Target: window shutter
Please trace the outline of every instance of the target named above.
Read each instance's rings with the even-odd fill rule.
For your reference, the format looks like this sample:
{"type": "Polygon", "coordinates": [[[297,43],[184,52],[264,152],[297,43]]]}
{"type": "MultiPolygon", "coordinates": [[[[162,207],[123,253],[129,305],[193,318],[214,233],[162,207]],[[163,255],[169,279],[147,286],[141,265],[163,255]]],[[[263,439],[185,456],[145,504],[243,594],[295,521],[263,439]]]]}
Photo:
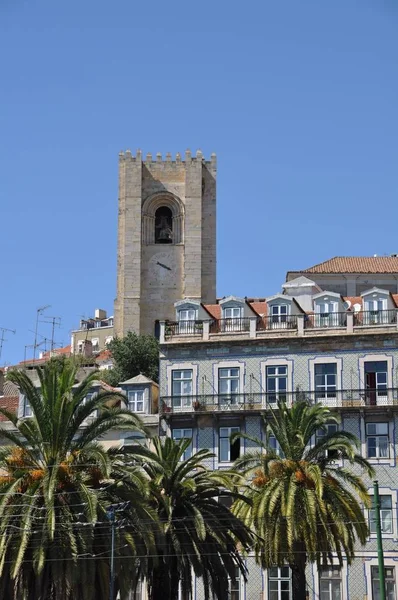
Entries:
{"type": "Polygon", "coordinates": [[[18,417],[19,419],[23,418],[25,398],[25,395],[21,394],[19,396],[18,413],[18,417]]]}

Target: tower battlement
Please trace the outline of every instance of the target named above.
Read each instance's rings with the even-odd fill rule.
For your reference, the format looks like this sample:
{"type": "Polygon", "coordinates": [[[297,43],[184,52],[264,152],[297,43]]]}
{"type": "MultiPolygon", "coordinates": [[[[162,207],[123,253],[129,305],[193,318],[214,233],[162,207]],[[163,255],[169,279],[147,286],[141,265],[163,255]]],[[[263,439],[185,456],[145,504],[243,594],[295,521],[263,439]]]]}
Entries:
{"type": "Polygon", "coordinates": [[[206,160],[201,150],[197,150],[194,157],[189,149],[186,150],[184,160],[181,159],[181,155],[178,151],[173,159],[171,152],[167,152],[164,159],[161,153],[156,153],[156,155],[152,155],[152,153],[147,153],[143,159],[142,151],[138,149],[135,155],[132,154],[131,150],[127,149],[126,151],[121,151],[119,154],[119,161],[131,161],[135,163],[144,163],[146,166],[158,163],[172,165],[176,165],[193,162],[201,162],[210,165],[214,168],[216,167],[217,158],[215,153],[211,154],[210,160],[206,160]]]}

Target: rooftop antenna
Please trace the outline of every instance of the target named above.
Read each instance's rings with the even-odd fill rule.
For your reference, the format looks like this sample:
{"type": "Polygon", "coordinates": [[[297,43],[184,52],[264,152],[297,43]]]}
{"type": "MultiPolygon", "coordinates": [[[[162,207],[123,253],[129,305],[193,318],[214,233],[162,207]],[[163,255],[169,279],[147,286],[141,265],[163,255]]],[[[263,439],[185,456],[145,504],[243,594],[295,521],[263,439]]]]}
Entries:
{"type": "Polygon", "coordinates": [[[0,339],[0,357],[1,359],[3,345],[4,341],[7,341],[5,337],[4,337],[6,332],[12,333],[15,334],[16,332],[16,330],[14,330],[7,328],[0,327],[1,336],[0,339]]]}
{"type": "Polygon", "coordinates": [[[52,353],[54,349],[54,331],[56,326],[59,327],[61,326],[61,317],[54,317],[46,316],[46,317],[43,321],[39,321],[45,323],[50,323],[52,324],[51,343],[51,347],[50,349],[52,353]]]}
{"type": "Polygon", "coordinates": [[[50,308],[51,305],[46,305],[42,307],[39,307],[36,311],[36,317],[35,336],[33,350],[33,361],[35,361],[36,355],[36,349],[38,345],[37,343],[38,325],[39,321],[39,317],[46,309],[50,308]]]}

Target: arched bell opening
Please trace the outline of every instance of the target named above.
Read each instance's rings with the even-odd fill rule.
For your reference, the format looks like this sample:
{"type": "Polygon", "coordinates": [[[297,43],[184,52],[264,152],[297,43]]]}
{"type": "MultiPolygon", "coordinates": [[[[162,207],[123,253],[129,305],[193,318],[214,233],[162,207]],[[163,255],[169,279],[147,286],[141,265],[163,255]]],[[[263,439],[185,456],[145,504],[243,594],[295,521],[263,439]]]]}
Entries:
{"type": "Polygon", "coordinates": [[[155,244],[169,244],[173,242],[173,216],[172,212],[170,208],[166,206],[161,206],[156,210],[155,215],[155,244]]]}

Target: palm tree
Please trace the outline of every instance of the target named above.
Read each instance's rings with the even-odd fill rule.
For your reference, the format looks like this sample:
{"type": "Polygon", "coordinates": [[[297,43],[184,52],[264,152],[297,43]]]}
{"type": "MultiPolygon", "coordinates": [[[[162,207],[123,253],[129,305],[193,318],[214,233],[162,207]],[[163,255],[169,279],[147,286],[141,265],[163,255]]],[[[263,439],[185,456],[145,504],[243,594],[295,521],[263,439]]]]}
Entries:
{"type": "Polygon", "coordinates": [[[257,443],[258,448],[236,460],[234,467],[246,476],[246,494],[251,502],[236,501],[233,507],[234,513],[258,534],[255,547],[257,561],[265,568],[289,564],[292,574],[293,600],[304,600],[306,595],[305,569],[307,562],[315,562],[320,566],[331,563],[333,553],[342,564],[344,554],[349,564],[354,557],[355,541],[365,544],[368,533],[368,527],[361,509],[360,500],[369,506],[369,497],[363,480],[349,466],[359,465],[370,477],[373,470],[366,460],[355,452],[359,442],[354,435],[344,431],[327,432],[327,423],[338,423],[338,417],[327,408],[319,404],[310,406],[306,401],[300,401],[289,408],[283,403],[278,403],[278,411],[272,411],[269,420],[265,419],[265,442],[243,434],[240,435],[257,443]],[[336,455],[346,466],[340,467],[336,462],[336,455]],[[313,444],[319,429],[323,435],[313,444]]]}
{"type": "Polygon", "coordinates": [[[86,600],[108,598],[110,533],[107,509],[112,503],[122,503],[124,528],[117,530],[117,556],[129,556],[129,560],[117,560],[117,587],[126,589],[136,570],[133,557],[150,549],[154,539],[150,524],[154,517],[146,501],[147,481],[137,473],[133,479],[125,478],[121,468],[122,458],[117,452],[105,449],[98,440],[113,429],[143,430],[142,422],[133,414],[121,407],[125,397],[114,391],[104,391],[90,398],[86,396],[99,374],[93,373],[76,386],[77,366],[72,361],[55,359],[37,370],[38,386],[34,384],[24,371],[12,370],[7,377],[19,387],[20,392],[31,408],[32,416],[24,419],[2,408],[0,412],[13,424],[13,429],[0,428],[0,438],[9,442],[0,451],[0,596],[22,600],[86,600]]]}
{"type": "Polygon", "coordinates": [[[250,548],[253,541],[251,533],[243,524],[226,506],[218,502],[219,494],[236,498],[241,496],[232,490],[233,480],[230,473],[221,471],[215,472],[208,469],[204,464],[214,456],[207,450],[201,450],[191,457],[183,459],[191,440],[184,439],[176,442],[170,438],[153,438],[154,451],[143,447],[135,453],[134,457],[148,477],[152,502],[161,522],[163,536],[158,540],[157,558],[148,560],[146,577],[151,600],[177,600],[180,586],[183,594],[192,593],[192,572],[197,578],[202,578],[205,600],[209,600],[212,591],[216,599],[223,600],[228,597],[229,577],[235,577],[237,567],[245,577],[246,569],[240,551],[250,548]]]}

